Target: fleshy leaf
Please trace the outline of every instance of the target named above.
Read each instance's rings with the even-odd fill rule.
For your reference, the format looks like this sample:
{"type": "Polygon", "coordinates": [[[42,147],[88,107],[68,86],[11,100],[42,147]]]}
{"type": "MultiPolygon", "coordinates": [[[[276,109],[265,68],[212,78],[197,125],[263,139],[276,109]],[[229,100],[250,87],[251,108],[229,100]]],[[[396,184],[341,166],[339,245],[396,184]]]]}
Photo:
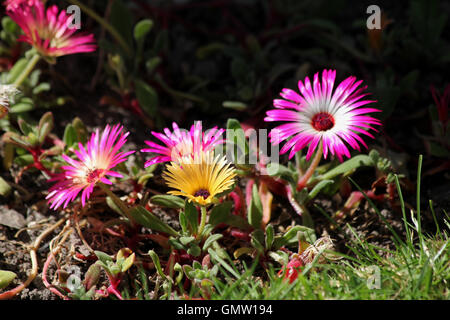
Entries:
{"type": "Polygon", "coordinates": [[[192,202],[191,202],[187,200],[185,202],[185,212],[184,210],[185,215],[188,225],[191,229],[192,234],[197,234],[198,226],[198,219],[199,215],[197,209],[192,202]]]}
{"type": "Polygon", "coordinates": [[[234,215],[231,211],[232,205],[232,201],[226,201],[222,203],[215,206],[211,211],[208,224],[215,226],[221,223],[224,223],[229,225],[240,229],[245,230],[249,229],[250,227],[248,223],[245,219],[240,216],[234,215]]]}
{"type": "Polygon", "coordinates": [[[318,194],[318,193],[329,185],[334,183],[334,181],[332,180],[322,180],[316,185],[314,187],[309,193],[306,201],[309,201],[315,198],[318,194]]]}
{"type": "Polygon", "coordinates": [[[184,200],[176,196],[170,195],[154,195],[150,200],[152,203],[161,206],[165,207],[178,209],[179,208],[184,208],[185,204],[184,200]]]}
{"type": "Polygon", "coordinates": [[[221,234],[214,234],[210,236],[209,236],[204,243],[203,248],[204,252],[205,251],[213,244],[213,242],[217,241],[223,237],[223,235],[221,234]]]}
{"type": "Polygon", "coordinates": [[[86,290],[90,290],[93,286],[97,284],[97,283],[100,278],[101,267],[100,266],[96,264],[92,264],[89,268],[85,275],[84,282],[85,283],[83,283],[86,289],[86,290]]]}
{"type": "Polygon", "coordinates": [[[178,232],[165,223],[163,222],[150,212],[141,206],[137,206],[130,210],[130,214],[134,220],[143,226],[151,229],[157,231],[163,232],[173,236],[178,236],[178,232]]]}
{"type": "Polygon", "coordinates": [[[262,220],[263,216],[263,209],[261,199],[259,195],[257,186],[254,183],[252,190],[252,199],[250,205],[248,216],[248,223],[256,229],[260,229],[261,227],[262,220]]]}
{"type": "Polygon", "coordinates": [[[168,279],[164,272],[163,271],[161,267],[160,261],[158,255],[152,250],[151,249],[148,253],[152,259],[156,269],[158,273],[162,278],[167,280],[168,279]]]}
{"type": "Polygon", "coordinates": [[[325,174],[320,177],[320,180],[329,180],[341,174],[346,174],[351,173],[351,171],[359,167],[364,166],[373,166],[375,165],[372,158],[370,156],[366,155],[358,155],[346,161],[329,171],[325,174]]]}
{"type": "Polygon", "coordinates": [[[270,250],[273,244],[274,238],[274,229],[272,225],[270,223],[266,228],[266,233],[265,242],[266,250],[270,250]]]}
{"type": "Polygon", "coordinates": [[[134,27],[134,37],[136,41],[143,41],[146,36],[151,30],[154,24],[152,20],[148,19],[146,19],[139,21],[134,27]]]}
{"type": "Polygon", "coordinates": [[[16,274],[15,273],[10,271],[0,270],[0,289],[2,289],[6,287],[16,278],[16,274]]]}

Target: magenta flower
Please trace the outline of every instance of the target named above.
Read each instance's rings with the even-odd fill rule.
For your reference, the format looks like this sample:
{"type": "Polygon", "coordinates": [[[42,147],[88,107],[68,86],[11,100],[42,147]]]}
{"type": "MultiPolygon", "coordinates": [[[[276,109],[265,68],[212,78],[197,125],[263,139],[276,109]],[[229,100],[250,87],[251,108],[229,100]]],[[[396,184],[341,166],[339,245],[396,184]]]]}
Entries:
{"type": "Polygon", "coordinates": [[[352,76],[341,82],[333,92],[336,74],[334,70],[324,70],[322,74],[322,83],[317,72],[314,76],[312,85],[308,77],[298,83],[301,95],[290,89],[285,89],[279,94],[285,99],[274,99],[274,105],[277,109],[267,111],[266,121],[286,121],[290,122],[273,129],[270,134],[272,144],[278,144],[283,140],[288,140],[279,152],[284,154],[290,149],[289,159],[293,157],[296,152],[309,145],[306,157],[308,161],[318,145],[322,147],[324,158],[326,158],[329,152],[342,162],[343,156],[350,157],[350,153],[345,143],[360,151],[360,145],[367,146],[359,134],[365,135],[374,138],[367,129],[376,130],[371,125],[381,125],[379,120],[366,114],[373,112],[381,112],[381,110],[373,108],[361,107],[377,101],[373,100],[360,100],[369,94],[363,92],[368,86],[358,88],[363,80],[358,81],[352,76]]]}
{"type": "Polygon", "coordinates": [[[59,11],[57,6],[53,5],[46,9],[44,4],[40,1],[34,0],[10,0],[6,2],[7,10],[7,14],[20,26],[24,33],[18,40],[31,44],[43,57],[57,57],[76,53],[87,52],[91,52],[96,50],[95,40],[93,34],[86,34],[74,35],[77,30],[76,28],[69,28],[73,18],[63,10],[59,11]]]}
{"type": "Polygon", "coordinates": [[[7,11],[11,10],[15,10],[19,8],[20,6],[25,5],[33,6],[34,5],[38,2],[42,2],[39,0],[6,0],[4,3],[5,6],[7,11]]]}
{"type": "Polygon", "coordinates": [[[49,180],[58,182],[50,188],[50,192],[46,198],[51,205],[50,208],[56,209],[62,205],[64,209],[69,202],[73,201],[82,190],[81,198],[82,206],[84,206],[87,199],[89,199],[94,187],[98,183],[102,183],[110,185],[113,183],[106,176],[121,178],[122,174],[110,170],[118,164],[125,161],[128,155],[134,153],[134,151],[124,152],[119,152],[120,148],[126,143],[126,139],[129,133],[122,133],[123,126],[118,125],[111,127],[108,124],[100,136],[98,128],[92,135],[86,148],[79,142],[79,150],[74,150],[75,155],[78,157],[79,161],[73,159],[65,155],[61,155],[68,165],[62,166],[63,172],[49,180]]]}
{"type": "Polygon", "coordinates": [[[151,148],[142,149],[141,152],[149,152],[159,154],[145,162],[145,167],[158,163],[173,161],[177,161],[184,156],[191,156],[200,151],[208,151],[213,150],[215,146],[225,143],[221,136],[225,129],[218,129],[215,127],[205,133],[202,130],[202,123],[199,121],[193,124],[189,132],[181,130],[175,122],[173,124],[173,133],[167,128],[164,129],[164,134],[155,132],[152,132],[153,135],[165,144],[165,146],[160,145],[150,141],[144,141],[151,148]]]}

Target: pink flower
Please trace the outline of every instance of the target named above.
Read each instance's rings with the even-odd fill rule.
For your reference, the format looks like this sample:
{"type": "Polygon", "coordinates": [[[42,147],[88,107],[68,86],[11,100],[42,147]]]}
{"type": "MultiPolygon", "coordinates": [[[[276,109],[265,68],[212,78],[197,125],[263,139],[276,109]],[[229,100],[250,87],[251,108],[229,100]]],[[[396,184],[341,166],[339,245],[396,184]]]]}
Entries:
{"type": "Polygon", "coordinates": [[[59,11],[57,6],[53,5],[46,9],[44,4],[40,1],[36,0],[10,0],[6,2],[7,10],[7,14],[20,26],[24,33],[18,40],[31,44],[43,57],[57,57],[65,55],[83,52],[91,52],[96,50],[95,40],[93,34],[83,35],[85,34],[73,35],[78,29],[69,27],[72,21],[72,17],[68,15],[64,10],[59,11]]]}
{"type": "Polygon", "coordinates": [[[382,111],[374,108],[361,107],[377,101],[371,100],[360,100],[369,94],[363,92],[368,86],[358,88],[363,80],[358,81],[352,76],[341,82],[333,92],[336,74],[334,70],[323,70],[321,83],[317,72],[314,76],[314,80],[312,84],[307,76],[304,82],[299,81],[298,86],[301,94],[286,88],[279,94],[285,99],[274,99],[274,105],[276,109],[268,111],[265,121],[287,121],[288,123],[274,128],[270,134],[272,144],[278,144],[284,140],[288,140],[279,152],[284,154],[290,149],[289,159],[293,157],[296,152],[309,145],[306,157],[308,161],[318,145],[322,145],[324,158],[330,153],[337,156],[341,162],[344,155],[350,158],[350,153],[344,141],[356,150],[360,150],[359,143],[367,148],[366,144],[358,134],[362,134],[374,138],[366,129],[376,130],[371,125],[381,125],[379,120],[367,115],[369,113],[382,111]]]}
{"type": "Polygon", "coordinates": [[[135,151],[123,152],[119,152],[120,148],[126,143],[126,139],[129,133],[122,133],[122,126],[118,125],[111,127],[107,124],[101,136],[98,129],[92,135],[86,148],[79,142],[79,150],[74,150],[75,155],[78,157],[79,161],[73,159],[65,155],[61,155],[68,165],[62,166],[63,172],[50,179],[50,181],[57,181],[46,198],[51,205],[50,208],[56,209],[62,205],[65,209],[69,202],[73,201],[82,190],[81,198],[82,206],[84,206],[87,199],[89,199],[94,187],[98,183],[103,183],[111,185],[112,183],[106,176],[121,178],[122,174],[110,170],[118,164],[127,160],[126,157],[135,151]]]}
{"type": "Polygon", "coordinates": [[[225,129],[218,129],[215,127],[205,133],[202,130],[202,123],[198,120],[191,128],[189,132],[180,130],[178,126],[174,121],[173,126],[173,133],[167,128],[164,129],[164,134],[155,132],[152,132],[153,135],[165,144],[165,146],[160,145],[150,141],[144,141],[151,148],[142,149],[141,152],[152,152],[160,155],[151,158],[145,163],[145,167],[158,163],[170,161],[177,161],[184,156],[191,156],[200,151],[208,151],[213,150],[215,146],[225,143],[221,136],[225,129]]]}
{"type": "Polygon", "coordinates": [[[39,0],[6,0],[4,3],[5,6],[7,11],[11,10],[15,10],[19,8],[20,6],[25,5],[33,6],[34,5],[38,2],[42,2],[39,0]]]}

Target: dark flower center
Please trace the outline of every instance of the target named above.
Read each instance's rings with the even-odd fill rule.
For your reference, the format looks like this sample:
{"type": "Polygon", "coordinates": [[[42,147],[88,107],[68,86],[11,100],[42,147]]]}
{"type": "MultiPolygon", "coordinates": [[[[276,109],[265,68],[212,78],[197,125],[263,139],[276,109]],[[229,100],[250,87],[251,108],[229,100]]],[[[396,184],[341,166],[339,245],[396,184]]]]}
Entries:
{"type": "Polygon", "coordinates": [[[88,183],[92,183],[97,181],[104,170],[100,169],[92,169],[94,170],[89,170],[86,174],[86,180],[88,183]]]}
{"type": "Polygon", "coordinates": [[[205,199],[207,199],[210,195],[209,191],[205,189],[201,189],[197,191],[194,195],[196,197],[201,196],[205,199]]]}
{"type": "Polygon", "coordinates": [[[324,112],[321,112],[314,115],[311,121],[313,128],[319,131],[326,131],[330,129],[334,126],[334,119],[332,115],[328,113],[324,112]]]}

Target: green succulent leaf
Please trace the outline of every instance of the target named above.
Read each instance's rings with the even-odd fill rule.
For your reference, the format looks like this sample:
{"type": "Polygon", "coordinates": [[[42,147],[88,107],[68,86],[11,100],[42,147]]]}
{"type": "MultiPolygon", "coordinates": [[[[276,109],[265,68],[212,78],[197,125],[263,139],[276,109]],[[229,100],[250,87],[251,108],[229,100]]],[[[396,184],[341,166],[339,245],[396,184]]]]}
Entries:
{"type": "Polygon", "coordinates": [[[185,213],[184,211],[180,211],[179,214],[179,222],[182,229],[182,233],[184,234],[188,232],[188,224],[185,213]]]}
{"type": "Polygon", "coordinates": [[[204,243],[203,247],[203,251],[205,251],[210,247],[211,247],[214,242],[217,241],[223,237],[223,235],[221,234],[214,234],[210,236],[209,236],[204,243]]]}
{"type": "Polygon", "coordinates": [[[15,273],[10,271],[0,270],[0,289],[2,289],[6,287],[16,278],[16,274],[15,273]]]}
{"type": "Polygon", "coordinates": [[[143,41],[147,35],[151,30],[154,24],[152,20],[148,19],[145,19],[140,21],[135,25],[134,30],[134,37],[137,42],[143,41]]]}
{"type": "Polygon", "coordinates": [[[52,130],[54,126],[54,118],[52,113],[50,112],[46,112],[41,118],[39,122],[38,129],[38,134],[39,144],[43,144],[45,140],[48,135],[52,130]]]}
{"type": "Polygon", "coordinates": [[[152,250],[151,249],[148,253],[153,261],[153,262],[158,273],[162,278],[168,280],[167,276],[165,274],[162,269],[158,255],[152,250]]]}
{"type": "Polygon", "coordinates": [[[130,210],[130,214],[134,220],[143,226],[153,230],[163,232],[168,234],[172,236],[178,236],[178,232],[168,225],[162,221],[150,212],[141,206],[136,206],[130,210]]]}
{"type": "Polygon", "coordinates": [[[99,265],[94,263],[89,268],[85,275],[85,277],[83,283],[86,289],[89,290],[94,286],[96,285],[100,278],[100,274],[101,268],[99,265]]]}
{"type": "Polygon", "coordinates": [[[201,255],[201,248],[196,244],[192,244],[188,250],[187,249],[187,253],[195,257],[197,257],[201,255]]]}
{"type": "Polygon", "coordinates": [[[185,204],[184,200],[176,196],[172,195],[154,195],[150,200],[152,203],[163,207],[173,208],[175,209],[184,208],[185,204]]]}
{"type": "Polygon", "coordinates": [[[183,265],[183,270],[185,274],[188,279],[192,280],[194,279],[194,275],[193,268],[191,266],[187,265],[183,265]]]}
{"type": "Polygon", "coordinates": [[[113,258],[107,254],[103,252],[99,251],[94,251],[95,254],[99,260],[100,261],[106,265],[108,265],[108,262],[113,262],[113,258]]]}
{"type": "Polygon", "coordinates": [[[4,197],[8,197],[11,194],[12,190],[11,186],[1,177],[0,178],[0,195],[4,197]]]}
{"type": "Polygon", "coordinates": [[[339,165],[320,177],[320,180],[329,180],[339,175],[344,174],[349,174],[354,170],[362,166],[374,166],[373,158],[368,155],[358,155],[353,157],[339,165]]]}
{"type": "Polygon", "coordinates": [[[277,163],[270,163],[266,165],[267,172],[270,176],[274,176],[279,177],[291,183],[295,183],[297,174],[296,171],[293,171],[287,167],[277,163]]]}
{"type": "Polygon", "coordinates": [[[195,237],[191,236],[187,237],[180,237],[179,239],[180,243],[181,243],[185,246],[189,245],[190,244],[195,241],[195,237]]]}
{"type": "Polygon", "coordinates": [[[265,231],[266,234],[265,239],[265,244],[266,250],[270,250],[271,246],[272,247],[274,239],[274,229],[272,225],[270,224],[268,224],[265,231]]]}
{"type": "Polygon", "coordinates": [[[145,82],[139,79],[135,80],[136,94],[137,99],[139,102],[139,104],[148,115],[155,117],[157,116],[158,96],[156,90],[145,82]]]}
{"type": "Polygon", "coordinates": [[[260,229],[263,216],[263,209],[261,200],[259,195],[258,188],[256,184],[253,185],[252,194],[252,198],[251,203],[249,208],[248,219],[249,224],[255,228],[256,229],[260,229]]]}
{"type": "Polygon", "coordinates": [[[24,136],[26,136],[33,132],[33,128],[24,120],[21,118],[19,118],[17,122],[18,125],[20,130],[24,136]]]}
{"type": "Polygon", "coordinates": [[[249,150],[248,142],[246,140],[244,131],[241,126],[238,120],[234,119],[229,119],[227,123],[227,148],[232,147],[233,154],[236,160],[244,157],[248,154],[249,150]]]}
{"type": "Polygon", "coordinates": [[[129,269],[131,268],[135,261],[135,253],[133,253],[127,257],[123,262],[121,265],[121,272],[125,272],[129,269]]]}
{"type": "Polygon", "coordinates": [[[68,147],[72,147],[77,141],[77,136],[75,128],[71,125],[73,124],[68,124],[65,129],[63,137],[63,141],[66,145],[68,147]]]}
{"type": "Polygon", "coordinates": [[[8,83],[13,83],[22,73],[25,69],[28,63],[28,59],[24,58],[22,58],[18,60],[11,69],[8,74],[8,78],[7,79],[8,83]]]}
{"type": "Polygon", "coordinates": [[[189,228],[190,227],[192,234],[197,234],[198,226],[198,220],[199,214],[197,210],[197,209],[193,203],[187,200],[185,202],[185,211],[184,211],[189,228]]]}
{"type": "Polygon", "coordinates": [[[232,214],[231,210],[232,208],[232,201],[225,201],[222,203],[217,205],[211,210],[208,223],[214,227],[221,223],[224,223],[231,226],[239,228],[239,229],[246,230],[250,228],[250,226],[247,221],[243,217],[232,214]]]}
{"type": "Polygon", "coordinates": [[[328,186],[334,183],[334,181],[332,180],[322,180],[316,185],[314,187],[309,193],[307,199],[307,201],[309,201],[313,199],[324,189],[328,186]]]}
{"type": "Polygon", "coordinates": [[[277,250],[286,245],[297,244],[298,242],[298,238],[297,238],[299,231],[303,236],[309,243],[313,243],[316,239],[315,231],[313,229],[303,226],[295,226],[291,228],[282,236],[275,237],[274,240],[273,246],[274,250],[277,250]]]}
{"type": "Polygon", "coordinates": [[[251,243],[253,247],[261,253],[263,253],[265,250],[264,244],[265,244],[264,232],[260,229],[258,229],[251,233],[251,243]]]}

